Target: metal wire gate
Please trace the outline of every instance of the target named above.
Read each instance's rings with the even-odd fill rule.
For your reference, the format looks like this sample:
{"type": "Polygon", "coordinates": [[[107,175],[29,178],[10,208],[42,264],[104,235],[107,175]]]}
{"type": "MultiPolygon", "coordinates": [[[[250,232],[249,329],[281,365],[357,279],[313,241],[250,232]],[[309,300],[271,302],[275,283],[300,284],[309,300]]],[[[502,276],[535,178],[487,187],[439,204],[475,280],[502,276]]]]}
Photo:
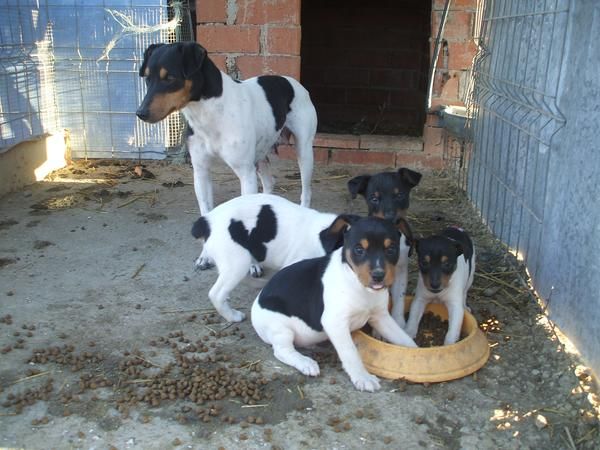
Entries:
{"type": "Polygon", "coordinates": [[[479,50],[474,62],[472,99],[470,104],[474,147],[467,173],[467,193],[480,211],[485,222],[495,234],[522,258],[534,280],[541,263],[540,256],[546,199],[548,168],[550,159],[552,138],[565,123],[565,118],[556,104],[562,67],[568,20],[569,0],[480,0],[478,9],[479,35],[477,41],[479,50]]]}
{"type": "Polygon", "coordinates": [[[156,125],[144,124],[135,117],[135,112],[145,93],[145,86],[138,73],[144,50],[151,43],[194,40],[188,1],[152,0],[96,0],[92,1],[60,0],[0,0],[0,151],[29,138],[60,128],[69,129],[73,158],[117,158],[160,159],[165,157],[165,152],[179,146],[184,123],[180,113],[175,113],[156,125]]]}

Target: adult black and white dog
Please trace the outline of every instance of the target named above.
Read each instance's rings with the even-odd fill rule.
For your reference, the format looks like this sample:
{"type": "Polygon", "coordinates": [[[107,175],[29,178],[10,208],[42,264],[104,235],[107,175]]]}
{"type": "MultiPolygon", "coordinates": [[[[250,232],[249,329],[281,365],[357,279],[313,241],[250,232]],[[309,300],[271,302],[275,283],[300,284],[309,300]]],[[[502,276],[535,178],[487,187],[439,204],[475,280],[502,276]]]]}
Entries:
{"type": "Polygon", "coordinates": [[[467,293],[472,284],[475,270],[475,250],[473,242],[467,233],[463,229],[455,227],[448,227],[438,235],[416,240],[415,244],[418,258],[419,275],[414,299],[411,305],[406,331],[412,338],[416,336],[421,318],[427,304],[433,302],[443,303],[448,311],[448,330],[444,341],[445,345],[455,343],[459,338],[465,310],[467,309],[467,293]]]}
{"type": "Polygon", "coordinates": [[[277,270],[300,260],[321,256],[341,246],[344,227],[349,216],[324,213],[298,205],[282,197],[268,194],[254,194],[235,198],[219,205],[206,215],[199,218],[192,227],[192,236],[204,240],[203,255],[215,261],[219,274],[217,280],[209,292],[209,298],[218,312],[228,321],[241,321],[246,316],[241,311],[231,308],[227,301],[229,294],[245,276],[253,264],[260,263],[265,267],[277,270]]]}
{"type": "Polygon", "coordinates": [[[212,184],[209,171],[212,159],[218,156],[231,168],[240,180],[242,195],[258,192],[257,171],[265,193],[272,192],[274,181],[271,171],[268,156],[281,138],[293,133],[302,182],[301,205],[308,207],[311,201],[311,182],[314,158],[312,145],[317,125],[317,116],[308,92],[299,82],[290,77],[269,75],[256,77],[243,81],[234,80],[217,68],[207,55],[207,51],[197,43],[188,42],[168,44],[152,44],[146,49],[139,74],[146,79],[147,92],[136,114],[142,120],[152,123],[160,121],[173,111],[181,110],[193,132],[187,140],[194,173],[194,187],[201,214],[205,216],[213,207],[212,184]]]}
{"type": "Polygon", "coordinates": [[[364,218],[349,217],[346,223],[346,229],[343,238],[343,247],[326,256],[302,261],[286,267],[275,274],[259,294],[252,306],[251,315],[252,324],[263,341],[272,345],[275,357],[284,363],[293,366],[305,375],[316,376],[320,373],[318,362],[296,351],[295,346],[308,346],[329,339],[335,348],[344,368],[358,390],[375,391],[380,387],[377,377],[367,373],[350,333],[368,323],[386,339],[394,344],[415,347],[415,343],[394,320],[388,312],[388,288],[392,285],[399,253],[399,246],[405,221],[401,219],[396,227],[389,221],[374,217],[364,218]]]}

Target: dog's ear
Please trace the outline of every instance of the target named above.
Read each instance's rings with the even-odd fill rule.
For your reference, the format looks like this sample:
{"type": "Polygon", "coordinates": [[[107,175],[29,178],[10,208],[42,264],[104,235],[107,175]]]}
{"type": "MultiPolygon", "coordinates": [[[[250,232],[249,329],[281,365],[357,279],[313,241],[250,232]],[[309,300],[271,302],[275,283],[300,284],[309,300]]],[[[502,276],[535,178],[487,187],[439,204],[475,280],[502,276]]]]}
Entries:
{"type": "Polygon", "coordinates": [[[149,59],[152,53],[155,49],[164,45],[166,44],[158,43],[160,44],[151,44],[144,52],[143,61],[141,66],[139,70],[139,74],[140,78],[145,76],[145,72],[148,62],[149,59]]]}
{"type": "Polygon", "coordinates": [[[409,251],[409,257],[412,255],[414,246],[415,246],[415,241],[413,233],[411,228],[408,222],[404,218],[400,218],[396,224],[396,227],[401,234],[405,237],[410,248],[409,251]]]}
{"type": "Polygon", "coordinates": [[[319,236],[322,246],[327,254],[343,246],[343,241],[344,233],[349,229],[351,225],[361,218],[357,215],[343,214],[335,218],[331,225],[320,232],[319,236]]]}
{"type": "Polygon", "coordinates": [[[356,198],[357,194],[363,195],[364,197],[368,183],[371,177],[370,175],[362,175],[354,178],[348,181],[347,185],[348,189],[351,194],[352,199],[356,198]]]}
{"type": "Polygon", "coordinates": [[[201,69],[207,54],[206,50],[200,45],[194,42],[184,42],[179,44],[179,48],[183,56],[183,75],[185,79],[191,79],[191,76],[201,69]]]}
{"type": "Polygon", "coordinates": [[[463,254],[465,252],[461,243],[457,241],[454,241],[454,243],[456,251],[456,255],[457,257],[463,254]]]}
{"type": "Polygon", "coordinates": [[[422,174],[407,168],[399,168],[398,173],[402,181],[403,181],[413,189],[420,181],[422,177],[422,174]]]}

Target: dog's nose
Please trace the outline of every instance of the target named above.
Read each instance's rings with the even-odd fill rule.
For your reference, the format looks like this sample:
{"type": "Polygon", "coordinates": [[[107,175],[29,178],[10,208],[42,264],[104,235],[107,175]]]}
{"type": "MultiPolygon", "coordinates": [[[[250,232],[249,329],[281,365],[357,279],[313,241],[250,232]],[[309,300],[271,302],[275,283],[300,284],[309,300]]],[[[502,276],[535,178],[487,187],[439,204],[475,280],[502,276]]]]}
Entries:
{"type": "Polygon", "coordinates": [[[144,121],[147,121],[149,118],[149,114],[148,110],[144,109],[138,109],[136,112],[136,116],[140,119],[144,121]]]}
{"type": "Polygon", "coordinates": [[[431,289],[436,291],[440,289],[441,287],[441,283],[439,281],[435,281],[431,280],[430,283],[431,289]]]}
{"type": "Polygon", "coordinates": [[[381,269],[376,269],[371,272],[371,276],[374,282],[379,283],[383,281],[385,277],[385,271],[381,269]]]}

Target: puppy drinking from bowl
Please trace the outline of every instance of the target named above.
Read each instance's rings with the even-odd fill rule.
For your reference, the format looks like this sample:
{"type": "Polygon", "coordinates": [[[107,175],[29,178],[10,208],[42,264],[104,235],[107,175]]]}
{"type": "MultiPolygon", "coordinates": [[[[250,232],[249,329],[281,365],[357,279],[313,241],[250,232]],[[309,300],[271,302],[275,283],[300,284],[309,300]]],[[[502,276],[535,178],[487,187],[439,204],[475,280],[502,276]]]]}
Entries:
{"type": "Polygon", "coordinates": [[[448,329],[444,341],[444,346],[458,342],[466,306],[467,293],[473,282],[475,267],[475,249],[472,241],[468,234],[462,229],[457,227],[448,227],[439,234],[427,238],[417,239],[415,245],[418,258],[419,275],[414,299],[411,305],[406,331],[412,338],[416,336],[420,322],[427,304],[433,302],[443,303],[448,311],[448,329]]]}
{"type": "Polygon", "coordinates": [[[254,301],[251,313],[253,327],[264,342],[272,345],[275,357],[284,363],[293,366],[305,375],[316,376],[320,374],[319,363],[297,351],[294,346],[309,346],[329,339],[335,348],[344,369],[357,389],[363,391],[374,391],[380,388],[378,377],[367,373],[350,333],[369,324],[391,343],[416,348],[415,343],[388,313],[389,288],[394,280],[395,268],[399,255],[399,245],[406,223],[402,218],[397,225],[377,217],[359,218],[348,216],[343,246],[327,256],[301,261],[284,268],[273,276],[254,301]]]}

